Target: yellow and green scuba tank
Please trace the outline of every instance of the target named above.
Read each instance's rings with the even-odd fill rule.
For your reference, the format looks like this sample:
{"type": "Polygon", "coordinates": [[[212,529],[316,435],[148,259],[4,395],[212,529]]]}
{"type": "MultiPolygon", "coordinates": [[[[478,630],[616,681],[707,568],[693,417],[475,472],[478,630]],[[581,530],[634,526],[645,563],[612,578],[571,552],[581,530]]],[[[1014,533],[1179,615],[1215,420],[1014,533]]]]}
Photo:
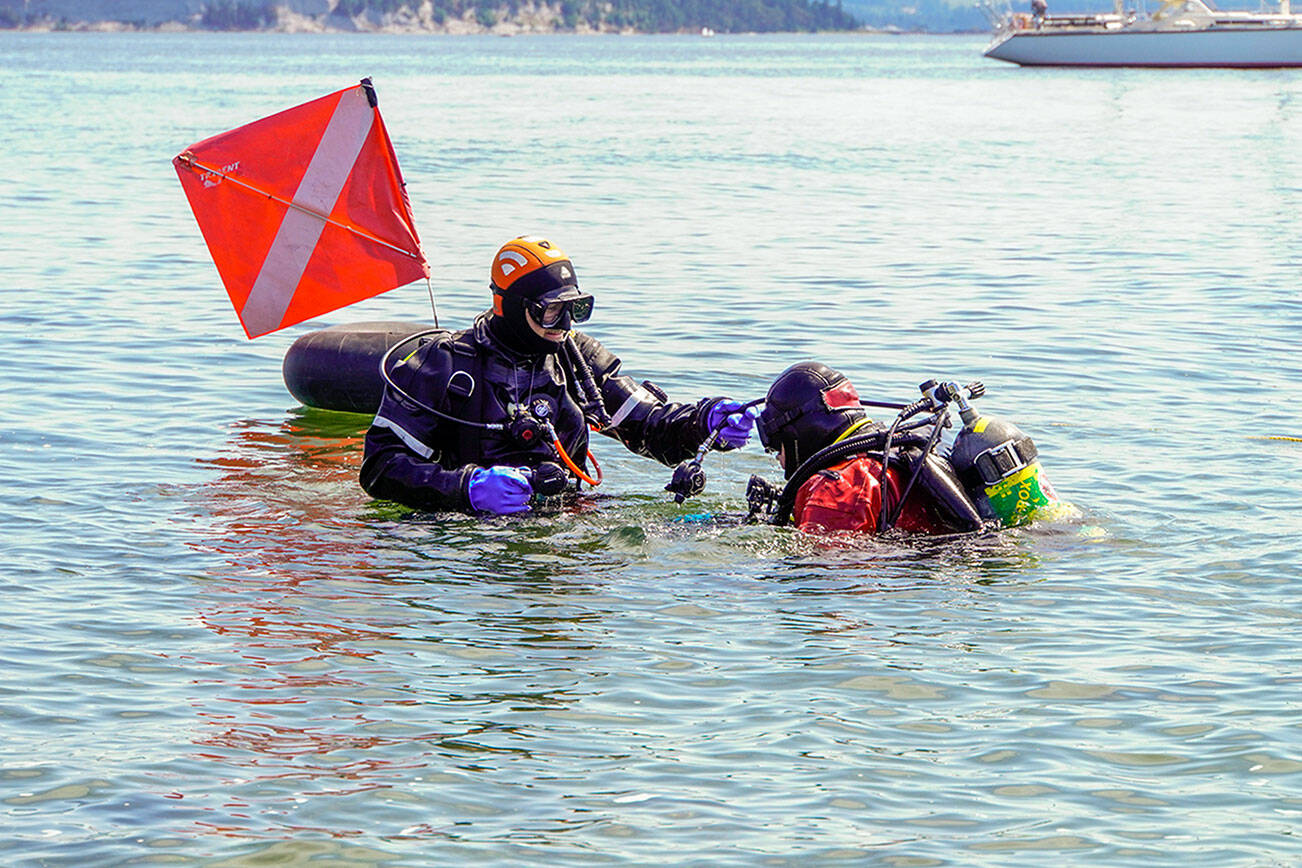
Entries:
{"type": "Polygon", "coordinates": [[[955,438],[949,458],[968,494],[984,518],[1008,527],[1026,523],[1050,506],[1058,504],[1058,497],[1045,475],[1033,441],[1012,423],[993,417],[982,416],[968,405],[959,410],[963,426],[955,438]]]}

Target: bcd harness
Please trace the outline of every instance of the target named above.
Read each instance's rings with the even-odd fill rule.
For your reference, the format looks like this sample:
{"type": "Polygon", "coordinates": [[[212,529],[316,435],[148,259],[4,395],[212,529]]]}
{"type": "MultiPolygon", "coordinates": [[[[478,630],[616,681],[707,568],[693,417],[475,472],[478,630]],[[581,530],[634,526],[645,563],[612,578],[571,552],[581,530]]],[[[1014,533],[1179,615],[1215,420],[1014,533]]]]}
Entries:
{"type": "Polygon", "coordinates": [[[935,454],[936,431],[921,433],[915,429],[902,431],[877,430],[848,437],[820,450],[800,465],[781,489],[756,476],[752,476],[747,488],[750,522],[761,513],[769,513],[769,523],[780,526],[790,523],[797,493],[804,483],[817,473],[848,459],[863,455],[881,462],[883,476],[892,469],[902,472],[908,481],[898,503],[887,503],[889,488],[883,484],[882,523],[877,530],[891,529],[898,518],[904,502],[915,486],[930,495],[941,520],[955,532],[978,531],[983,525],[979,512],[965,492],[954,470],[945,459],[935,454]]]}
{"type": "MultiPolygon", "coordinates": [[[[539,375],[541,359],[534,359],[527,369],[505,362],[486,351],[471,331],[453,333],[445,329],[433,329],[410,336],[390,349],[381,360],[381,374],[406,414],[424,412],[457,424],[458,456],[466,460],[485,457],[485,434],[490,431],[503,441],[547,460],[560,456],[576,475],[594,485],[600,481],[600,467],[595,481],[569,458],[570,454],[586,455],[587,433],[580,429],[563,445],[555,426],[564,408],[559,403],[554,411],[548,395],[531,396],[532,380],[539,375]],[[450,368],[435,407],[420,401],[396,383],[392,375],[400,365],[410,364],[418,353],[423,354],[414,362],[422,368],[433,354],[442,354],[450,368]],[[504,403],[489,384],[508,384],[508,401],[504,403]],[[391,360],[415,341],[417,345],[394,365],[391,360]],[[518,374],[525,370],[531,382],[522,386],[518,374]],[[554,448],[560,455],[550,455],[554,448]]],[[[563,392],[573,398],[587,425],[598,431],[610,426],[593,374],[569,336],[555,354],[563,392]]],[[[415,439],[435,462],[445,457],[411,433],[397,420],[377,417],[377,421],[395,431],[410,446],[415,439]]]]}

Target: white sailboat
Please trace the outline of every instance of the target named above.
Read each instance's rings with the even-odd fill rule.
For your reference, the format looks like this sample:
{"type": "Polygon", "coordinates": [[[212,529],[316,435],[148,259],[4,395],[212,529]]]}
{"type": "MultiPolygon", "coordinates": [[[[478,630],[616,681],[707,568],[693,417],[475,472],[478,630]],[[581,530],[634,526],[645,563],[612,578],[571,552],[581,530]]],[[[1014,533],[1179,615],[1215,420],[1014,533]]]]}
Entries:
{"type": "Polygon", "coordinates": [[[1259,13],[1216,10],[1209,0],[1168,0],[1151,16],[1122,8],[1122,0],[1118,0],[1112,13],[1049,15],[1040,2],[1036,14],[1017,14],[1008,9],[984,7],[996,30],[985,56],[1025,66],[1239,67],[1302,67],[1302,15],[1291,14],[1289,0],[1280,0],[1278,13],[1259,13]]]}

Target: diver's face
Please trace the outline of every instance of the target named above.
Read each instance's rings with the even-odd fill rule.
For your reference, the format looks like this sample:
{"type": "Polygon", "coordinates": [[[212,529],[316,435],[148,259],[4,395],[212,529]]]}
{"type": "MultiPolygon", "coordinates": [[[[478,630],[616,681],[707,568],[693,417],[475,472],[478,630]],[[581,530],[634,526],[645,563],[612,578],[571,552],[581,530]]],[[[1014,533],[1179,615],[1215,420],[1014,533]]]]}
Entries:
{"type": "Polygon", "coordinates": [[[526,311],[525,316],[530,328],[540,337],[544,339],[558,344],[566,338],[567,330],[556,328],[547,328],[541,325],[534,317],[531,312],[526,311]]]}

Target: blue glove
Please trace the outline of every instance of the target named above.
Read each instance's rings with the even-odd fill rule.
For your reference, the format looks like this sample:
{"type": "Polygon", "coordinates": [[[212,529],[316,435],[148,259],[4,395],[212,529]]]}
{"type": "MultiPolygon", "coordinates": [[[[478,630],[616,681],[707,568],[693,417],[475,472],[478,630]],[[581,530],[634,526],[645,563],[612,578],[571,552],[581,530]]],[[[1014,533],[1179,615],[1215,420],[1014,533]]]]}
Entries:
{"type": "Polygon", "coordinates": [[[494,466],[487,468],[479,468],[472,473],[468,486],[468,495],[471,507],[477,511],[499,514],[509,514],[530,511],[529,500],[532,494],[532,487],[526,475],[527,469],[507,466],[494,466]]]}
{"type": "Polygon", "coordinates": [[[719,441],[729,448],[738,448],[744,446],[748,441],[756,419],[761,412],[758,405],[743,408],[744,403],[724,398],[713,405],[708,413],[707,424],[710,430],[719,430],[719,441]]]}

